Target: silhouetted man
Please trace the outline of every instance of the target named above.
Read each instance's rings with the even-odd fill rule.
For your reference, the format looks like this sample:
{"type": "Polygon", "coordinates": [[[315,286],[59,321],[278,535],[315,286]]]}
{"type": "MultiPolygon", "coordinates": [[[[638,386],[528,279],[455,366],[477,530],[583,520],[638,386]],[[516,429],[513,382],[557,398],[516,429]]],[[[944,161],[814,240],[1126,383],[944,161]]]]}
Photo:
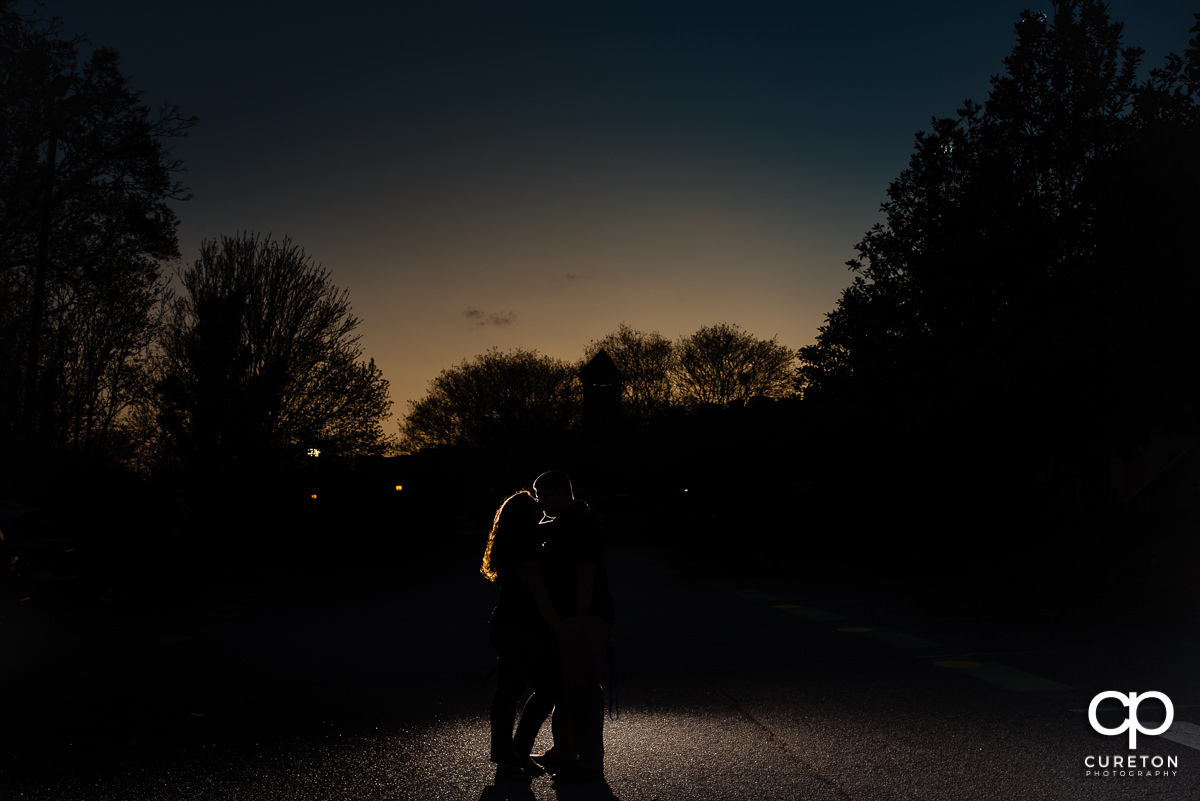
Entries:
{"type": "Polygon", "coordinates": [[[559,634],[562,692],[554,723],[555,745],[543,758],[546,766],[560,783],[603,779],[603,730],[604,700],[600,677],[600,665],[605,647],[611,639],[615,614],[609,587],[602,532],[587,505],[575,499],[571,483],[565,472],[551,471],[538,476],[532,487],[542,509],[551,520],[543,525],[546,531],[543,565],[547,589],[564,624],[559,634]]]}

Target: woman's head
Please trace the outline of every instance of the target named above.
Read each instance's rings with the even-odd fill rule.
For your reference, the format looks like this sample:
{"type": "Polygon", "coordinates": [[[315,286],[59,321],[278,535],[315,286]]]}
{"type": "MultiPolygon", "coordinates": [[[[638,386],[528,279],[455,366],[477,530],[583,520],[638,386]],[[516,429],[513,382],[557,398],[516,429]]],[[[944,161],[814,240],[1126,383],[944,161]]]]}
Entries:
{"type": "Polygon", "coordinates": [[[495,581],[498,575],[491,565],[491,556],[497,533],[506,528],[521,525],[536,525],[541,517],[541,512],[537,502],[528,490],[520,490],[504,500],[496,513],[485,550],[480,571],[489,581],[495,581]]]}
{"type": "Polygon", "coordinates": [[[536,523],[540,517],[538,505],[531,492],[523,489],[505,499],[497,511],[492,527],[525,523],[531,521],[536,523]]]}

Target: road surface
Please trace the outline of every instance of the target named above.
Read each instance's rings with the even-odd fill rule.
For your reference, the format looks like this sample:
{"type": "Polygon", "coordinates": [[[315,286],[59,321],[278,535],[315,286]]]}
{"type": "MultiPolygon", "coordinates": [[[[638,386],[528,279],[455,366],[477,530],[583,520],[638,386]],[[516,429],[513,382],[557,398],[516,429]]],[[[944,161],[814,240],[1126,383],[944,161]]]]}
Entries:
{"type": "MultiPolygon", "coordinates": [[[[0,627],[0,798],[50,800],[309,799],[621,799],[625,801],[908,801],[1120,799],[1200,799],[1200,640],[1194,614],[1089,615],[1086,608],[1049,613],[977,603],[963,587],[907,592],[904,579],[870,580],[846,564],[739,575],[716,564],[705,576],[686,569],[665,552],[623,548],[609,554],[619,618],[615,662],[617,718],[606,723],[607,786],[557,786],[547,776],[523,785],[495,785],[487,756],[488,674],[494,662],[485,627],[495,590],[479,576],[473,549],[433,560],[389,586],[293,587],[211,594],[182,606],[147,598],[143,608],[118,615],[98,605],[68,624],[31,616],[0,627]],[[1164,693],[1172,704],[1173,724],[1160,736],[1103,734],[1089,723],[1089,703],[1103,691],[1164,693]]],[[[1111,698],[1098,706],[1097,722],[1110,732],[1131,719],[1128,707],[1111,698]]],[[[1168,714],[1165,705],[1151,699],[1138,707],[1137,724],[1149,732],[1168,714]]]]}

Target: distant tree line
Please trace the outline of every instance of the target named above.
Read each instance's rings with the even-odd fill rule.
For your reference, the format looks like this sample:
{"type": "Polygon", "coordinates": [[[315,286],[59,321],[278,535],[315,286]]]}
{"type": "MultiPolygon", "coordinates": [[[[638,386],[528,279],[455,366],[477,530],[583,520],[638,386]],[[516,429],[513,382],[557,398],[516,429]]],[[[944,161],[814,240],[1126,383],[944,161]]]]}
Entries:
{"type": "Polygon", "coordinates": [[[658,333],[639,331],[622,322],[617,330],[587,344],[582,361],[570,362],[521,348],[505,352],[495,349],[445,370],[432,380],[426,397],[409,403],[409,412],[401,426],[401,449],[410,452],[446,445],[488,449],[523,448],[527,442],[565,436],[582,424],[583,392],[579,371],[603,350],[622,375],[619,414],[630,427],[662,423],[673,415],[702,407],[737,407],[754,398],[778,399],[796,394],[796,352],[772,339],[759,339],[735,324],[717,323],[672,341],[658,333]]]}
{"type": "Polygon", "coordinates": [[[17,10],[16,0],[0,0],[0,465],[12,476],[29,476],[66,463],[196,471],[252,470],[294,463],[313,447],[333,457],[383,453],[393,442],[381,429],[389,408],[387,384],[373,362],[363,360],[347,295],[333,286],[330,275],[292,243],[248,233],[204,242],[198,260],[177,272],[181,290],[172,289],[162,265],[178,260],[177,219],[170,203],[190,197],[169,146],[197,123],[170,103],[153,112],[121,73],[116,52],[98,47],[85,62],[80,60],[81,37],[63,38],[60,22],[17,10]]]}

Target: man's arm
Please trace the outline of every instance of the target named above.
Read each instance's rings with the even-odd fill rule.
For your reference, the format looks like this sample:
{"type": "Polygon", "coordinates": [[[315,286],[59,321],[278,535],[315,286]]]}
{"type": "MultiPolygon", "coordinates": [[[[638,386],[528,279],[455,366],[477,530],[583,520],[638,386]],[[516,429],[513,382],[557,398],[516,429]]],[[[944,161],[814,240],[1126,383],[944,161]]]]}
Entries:
{"type": "Polygon", "coordinates": [[[529,560],[518,563],[515,567],[515,573],[533,596],[540,612],[553,631],[558,634],[562,628],[563,623],[548,593],[540,565],[536,561],[529,560]]]}
{"type": "Polygon", "coordinates": [[[594,591],[596,571],[596,563],[586,562],[581,562],[576,565],[577,575],[577,587],[576,620],[585,621],[590,612],[590,607],[594,591]]]}

